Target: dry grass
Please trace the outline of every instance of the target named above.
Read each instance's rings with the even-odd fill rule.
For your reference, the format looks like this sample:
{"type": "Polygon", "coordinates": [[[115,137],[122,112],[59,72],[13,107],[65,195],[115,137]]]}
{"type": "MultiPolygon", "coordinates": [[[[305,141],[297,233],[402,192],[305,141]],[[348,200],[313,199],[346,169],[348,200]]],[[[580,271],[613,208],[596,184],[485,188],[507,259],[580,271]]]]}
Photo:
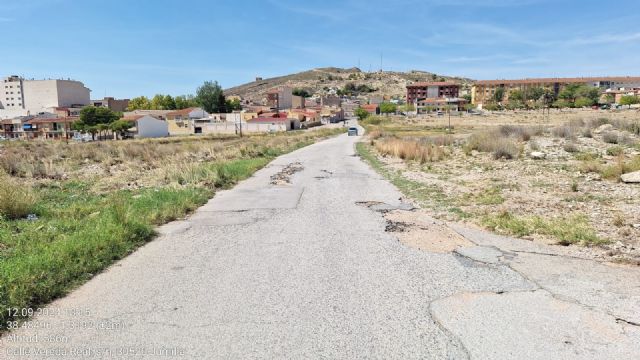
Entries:
{"type": "Polygon", "coordinates": [[[32,190],[30,186],[20,185],[5,175],[1,175],[0,178],[0,216],[10,219],[19,219],[24,218],[29,214],[33,213],[33,211],[37,202],[37,197],[32,190]]]}
{"type": "Polygon", "coordinates": [[[442,160],[446,154],[442,147],[435,144],[423,141],[411,140],[395,138],[387,138],[382,140],[375,142],[375,147],[380,153],[406,160],[413,160],[422,163],[438,161],[442,160]]]}
{"type": "Polygon", "coordinates": [[[471,135],[464,147],[465,152],[469,153],[473,150],[481,152],[493,153],[494,159],[517,159],[520,153],[520,148],[516,142],[516,141],[507,136],[507,137],[501,132],[495,132],[482,132],[471,135]]]}

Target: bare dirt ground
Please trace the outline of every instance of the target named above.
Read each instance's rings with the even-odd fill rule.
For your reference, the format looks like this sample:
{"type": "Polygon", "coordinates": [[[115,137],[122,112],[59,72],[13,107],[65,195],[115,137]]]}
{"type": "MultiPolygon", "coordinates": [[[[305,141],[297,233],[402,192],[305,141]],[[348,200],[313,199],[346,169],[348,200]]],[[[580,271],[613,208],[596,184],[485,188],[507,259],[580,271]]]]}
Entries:
{"type": "Polygon", "coordinates": [[[416,201],[436,219],[461,222],[543,243],[570,246],[567,250],[580,256],[624,263],[640,264],[640,184],[623,183],[619,175],[640,169],[640,138],[634,125],[640,123],[640,113],[634,110],[611,112],[586,110],[554,111],[544,116],[539,112],[509,112],[480,116],[451,117],[454,134],[443,136],[442,128],[448,126],[448,117],[427,116],[422,118],[396,119],[370,128],[376,148],[390,139],[438,145],[433,151],[442,151],[442,159],[434,161],[432,153],[425,161],[407,160],[408,156],[378,153],[378,158],[392,174],[399,175],[409,188],[423,187],[412,192],[416,201]],[[483,142],[500,142],[497,150],[484,149],[483,142]],[[505,156],[499,156],[496,151],[506,151],[505,156]]]}

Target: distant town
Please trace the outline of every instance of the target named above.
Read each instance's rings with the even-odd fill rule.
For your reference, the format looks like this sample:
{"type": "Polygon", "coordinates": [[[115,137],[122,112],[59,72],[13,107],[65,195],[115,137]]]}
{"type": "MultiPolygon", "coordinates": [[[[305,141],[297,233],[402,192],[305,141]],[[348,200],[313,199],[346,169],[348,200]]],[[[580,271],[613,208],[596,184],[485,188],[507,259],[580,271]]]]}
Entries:
{"type": "Polygon", "coordinates": [[[407,83],[405,96],[371,95],[365,91],[359,92],[356,85],[320,94],[311,93],[307,90],[284,85],[271,88],[260,101],[244,99],[240,94],[224,94],[217,83],[205,83],[214,103],[195,97],[175,97],[159,95],[153,98],[117,99],[111,97],[95,100],[90,99],[91,90],[80,81],[65,79],[28,79],[17,76],[8,76],[2,80],[3,95],[0,99],[0,139],[59,139],[83,141],[128,138],[149,138],[184,135],[221,133],[231,134],[277,132],[303,129],[341,122],[350,117],[396,113],[407,115],[462,113],[480,114],[489,111],[532,110],[548,108],[586,108],[602,110],[631,107],[640,103],[640,77],[539,78],[535,79],[474,81],[470,86],[454,81],[425,81],[407,83]],[[83,124],[81,120],[83,113],[93,120],[83,124]]]}

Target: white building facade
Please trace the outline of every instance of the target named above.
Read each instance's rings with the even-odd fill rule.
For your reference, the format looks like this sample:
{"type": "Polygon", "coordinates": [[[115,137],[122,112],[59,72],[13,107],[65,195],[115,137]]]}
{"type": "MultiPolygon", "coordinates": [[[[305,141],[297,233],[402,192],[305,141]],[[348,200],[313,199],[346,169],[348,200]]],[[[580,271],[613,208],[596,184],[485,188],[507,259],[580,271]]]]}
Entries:
{"type": "Polygon", "coordinates": [[[63,107],[80,107],[90,105],[90,90],[82,82],[71,80],[62,80],[58,79],[50,80],[29,80],[16,76],[10,76],[3,79],[0,83],[0,118],[11,118],[19,116],[34,115],[43,112],[51,112],[54,108],[63,107]]]}

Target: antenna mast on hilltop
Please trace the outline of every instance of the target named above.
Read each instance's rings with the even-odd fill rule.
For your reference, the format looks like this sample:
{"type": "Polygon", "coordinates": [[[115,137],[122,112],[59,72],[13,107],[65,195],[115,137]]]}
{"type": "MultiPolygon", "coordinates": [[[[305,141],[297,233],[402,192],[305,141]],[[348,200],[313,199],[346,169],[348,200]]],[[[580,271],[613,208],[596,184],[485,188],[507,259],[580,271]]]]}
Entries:
{"type": "Polygon", "coordinates": [[[380,71],[382,74],[383,70],[383,54],[381,51],[380,58],[380,71]]]}

